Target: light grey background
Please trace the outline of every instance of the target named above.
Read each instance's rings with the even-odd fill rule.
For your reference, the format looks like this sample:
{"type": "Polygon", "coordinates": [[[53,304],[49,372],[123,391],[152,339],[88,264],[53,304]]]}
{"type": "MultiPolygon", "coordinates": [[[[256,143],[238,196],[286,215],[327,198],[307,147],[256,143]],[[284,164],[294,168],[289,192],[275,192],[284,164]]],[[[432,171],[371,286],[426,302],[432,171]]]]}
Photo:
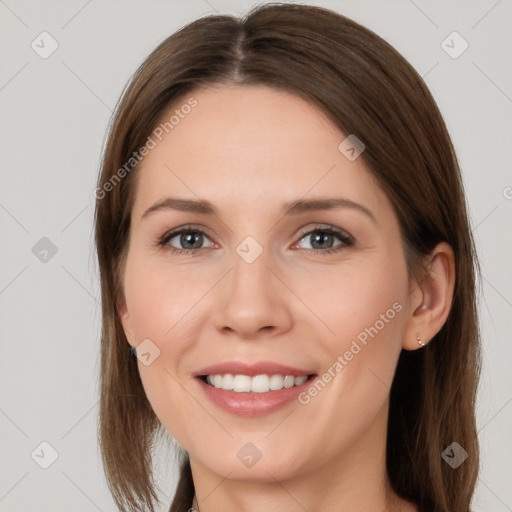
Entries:
{"type": "MultiPolygon", "coordinates": [[[[98,409],[99,285],[92,240],[93,194],[105,132],[113,108],[129,77],[157,44],[181,26],[207,13],[243,13],[254,2],[214,0],[176,1],[44,1],[0,0],[0,36],[1,40],[0,101],[1,112],[0,193],[1,258],[0,273],[0,511],[7,512],[115,511],[98,458],[96,427],[98,409]],[[48,59],[41,58],[30,46],[44,30],[50,33],[60,46],[48,59]],[[31,250],[43,236],[51,240],[58,252],[43,262],[31,250]],[[45,440],[60,454],[48,469],[42,469],[30,456],[42,461],[51,451],[40,444],[45,440]]],[[[511,141],[512,84],[511,69],[512,0],[451,1],[389,0],[310,2],[339,11],[378,33],[399,50],[426,80],[447,122],[463,170],[472,224],[482,264],[483,286],[479,307],[485,360],[477,409],[482,451],[482,470],[474,503],[475,512],[512,512],[512,390],[510,372],[512,357],[512,288],[510,223],[512,208],[511,141]],[[446,53],[440,43],[455,30],[470,44],[467,50],[455,60],[446,53]]],[[[172,468],[163,457],[159,464],[159,477],[166,511],[174,485],[172,468]]]]}

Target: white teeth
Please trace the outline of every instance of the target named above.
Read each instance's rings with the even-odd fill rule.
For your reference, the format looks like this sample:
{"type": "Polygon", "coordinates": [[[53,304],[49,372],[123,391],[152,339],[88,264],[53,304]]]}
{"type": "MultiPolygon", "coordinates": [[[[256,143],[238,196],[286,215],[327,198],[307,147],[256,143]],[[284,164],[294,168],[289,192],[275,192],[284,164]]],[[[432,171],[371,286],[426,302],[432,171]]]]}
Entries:
{"type": "MultiPolygon", "coordinates": [[[[251,387],[250,391],[258,393],[267,392],[270,390],[270,379],[268,375],[263,375],[254,376],[251,380],[251,387]]],[[[248,377],[243,377],[246,378],[248,377]]]]}
{"type": "Polygon", "coordinates": [[[303,384],[308,378],[308,376],[295,377],[291,375],[284,376],[277,374],[271,376],[263,374],[252,377],[244,375],[238,375],[227,374],[223,375],[210,375],[206,377],[207,383],[219,389],[232,390],[236,392],[245,392],[262,393],[279,390],[285,388],[289,388],[303,384]]]}
{"type": "MultiPolygon", "coordinates": [[[[234,386],[233,390],[237,392],[250,392],[251,390],[251,378],[247,376],[241,375],[238,375],[234,376],[234,386]]],[[[215,378],[214,380],[214,386],[215,384],[215,378]]]]}
{"type": "Polygon", "coordinates": [[[299,377],[295,377],[295,383],[293,383],[297,386],[303,384],[308,378],[308,376],[301,376],[299,377]]]}

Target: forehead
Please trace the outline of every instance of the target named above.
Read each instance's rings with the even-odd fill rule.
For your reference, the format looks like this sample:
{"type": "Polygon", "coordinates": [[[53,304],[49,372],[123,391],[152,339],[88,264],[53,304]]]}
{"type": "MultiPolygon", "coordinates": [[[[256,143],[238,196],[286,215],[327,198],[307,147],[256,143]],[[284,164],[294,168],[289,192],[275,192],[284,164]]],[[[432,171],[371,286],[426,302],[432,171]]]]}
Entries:
{"type": "Polygon", "coordinates": [[[364,202],[370,207],[379,208],[386,199],[360,157],[352,162],[340,152],[339,145],[347,137],[318,108],[296,95],[267,87],[252,86],[220,86],[195,91],[179,100],[161,116],[160,139],[153,134],[154,146],[140,164],[134,213],[139,213],[153,202],[169,194],[192,198],[205,198],[216,204],[260,209],[267,205],[277,205],[306,196],[342,195],[364,202]],[[190,103],[192,97],[196,105],[191,108],[182,108],[190,103]]]}

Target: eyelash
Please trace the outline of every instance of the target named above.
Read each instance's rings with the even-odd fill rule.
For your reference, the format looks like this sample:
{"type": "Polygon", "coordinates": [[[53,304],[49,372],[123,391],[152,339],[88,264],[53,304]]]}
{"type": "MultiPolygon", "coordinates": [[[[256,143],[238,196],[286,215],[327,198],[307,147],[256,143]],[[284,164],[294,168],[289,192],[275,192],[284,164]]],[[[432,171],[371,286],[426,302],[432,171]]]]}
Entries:
{"type": "MultiPolygon", "coordinates": [[[[302,232],[299,236],[299,242],[308,235],[311,235],[315,233],[325,233],[336,236],[341,242],[339,245],[328,249],[302,249],[310,253],[330,254],[338,252],[344,248],[349,247],[354,245],[355,241],[353,237],[344,231],[333,227],[334,226],[324,227],[321,225],[317,225],[312,229],[302,232]]],[[[203,230],[195,228],[192,226],[187,226],[165,234],[157,243],[157,245],[164,248],[173,254],[180,255],[185,255],[197,252],[205,248],[195,249],[178,249],[168,245],[169,240],[180,234],[187,233],[198,233],[209,238],[207,234],[203,230]]]]}

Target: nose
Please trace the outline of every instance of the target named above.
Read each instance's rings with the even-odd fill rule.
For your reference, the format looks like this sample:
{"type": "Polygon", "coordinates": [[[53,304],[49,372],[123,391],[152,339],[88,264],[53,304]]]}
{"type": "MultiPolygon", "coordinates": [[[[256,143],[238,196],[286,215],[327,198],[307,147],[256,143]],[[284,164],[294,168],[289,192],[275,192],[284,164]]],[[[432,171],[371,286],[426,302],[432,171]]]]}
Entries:
{"type": "Polygon", "coordinates": [[[279,272],[268,258],[265,251],[253,262],[249,263],[237,254],[234,256],[232,269],[220,284],[222,290],[214,314],[214,324],[217,330],[225,334],[230,334],[238,338],[255,339],[262,337],[274,337],[289,330],[292,324],[292,316],[290,308],[291,294],[278,276],[279,272]]]}

